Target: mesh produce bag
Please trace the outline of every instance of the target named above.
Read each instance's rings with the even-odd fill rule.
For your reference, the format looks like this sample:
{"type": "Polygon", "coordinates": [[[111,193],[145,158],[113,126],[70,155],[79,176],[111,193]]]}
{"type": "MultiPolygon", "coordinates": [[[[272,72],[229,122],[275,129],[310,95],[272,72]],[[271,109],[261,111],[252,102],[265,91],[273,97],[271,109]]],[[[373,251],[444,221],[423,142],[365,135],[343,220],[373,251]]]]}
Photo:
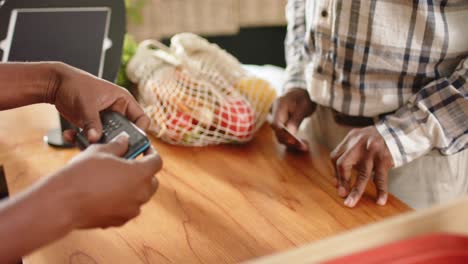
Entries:
{"type": "Polygon", "coordinates": [[[127,66],[127,74],[131,81],[138,85],[138,99],[148,115],[153,121],[150,130],[155,136],[171,144],[191,146],[202,146],[227,143],[240,143],[249,141],[265,121],[271,106],[276,97],[276,92],[268,82],[250,75],[242,68],[238,60],[217,46],[196,35],[188,33],[183,33],[172,37],[170,48],[157,41],[148,40],[141,43],[136,53],[127,66]]]}

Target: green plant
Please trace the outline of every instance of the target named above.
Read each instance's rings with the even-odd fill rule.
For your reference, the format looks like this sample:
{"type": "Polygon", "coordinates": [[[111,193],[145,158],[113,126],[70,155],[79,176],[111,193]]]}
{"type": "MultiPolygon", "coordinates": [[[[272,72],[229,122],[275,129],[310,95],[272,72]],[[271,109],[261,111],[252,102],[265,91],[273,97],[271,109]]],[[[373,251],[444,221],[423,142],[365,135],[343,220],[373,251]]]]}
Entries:
{"type": "MultiPolygon", "coordinates": [[[[121,64],[117,78],[116,83],[121,86],[130,89],[133,84],[131,82],[128,78],[126,74],[126,68],[130,60],[134,55],[137,49],[138,44],[135,40],[130,34],[126,34],[124,39],[124,43],[123,47],[121,64]]],[[[126,12],[128,20],[127,19],[128,23],[141,24],[143,20],[141,11],[146,3],[146,0],[125,0],[126,12]]]]}
{"type": "Polygon", "coordinates": [[[127,18],[133,23],[137,24],[141,24],[143,21],[142,14],[141,12],[145,5],[147,0],[125,0],[125,4],[127,13],[127,18]]]}
{"type": "Polygon", "coordinates": [[[138,44],[132,36],[128,34],[125,35],[125,36],[123,48],[121,65],[118,74],[116,83],[119,85],[128,89],[132,87],[132,83],[128,78],[126,72],[126,68],[130,60],[134,55],[136,52],[138,45],[138,44]]]}

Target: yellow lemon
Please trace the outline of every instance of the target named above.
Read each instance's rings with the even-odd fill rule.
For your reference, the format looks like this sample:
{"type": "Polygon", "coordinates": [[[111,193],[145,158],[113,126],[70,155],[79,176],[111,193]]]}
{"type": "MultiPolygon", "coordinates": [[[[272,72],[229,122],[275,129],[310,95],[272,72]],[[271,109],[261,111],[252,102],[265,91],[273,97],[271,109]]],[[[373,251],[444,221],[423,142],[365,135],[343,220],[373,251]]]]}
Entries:
{"type": "Polygon", "coordinates": [[[275,89],[266,81],[262,79],[253,77],[247,77],[241,79],[235,86],[236,89],[249,100],[252,106],[261,114],[267,114],[275,100],[277,95],[275,89]]]}

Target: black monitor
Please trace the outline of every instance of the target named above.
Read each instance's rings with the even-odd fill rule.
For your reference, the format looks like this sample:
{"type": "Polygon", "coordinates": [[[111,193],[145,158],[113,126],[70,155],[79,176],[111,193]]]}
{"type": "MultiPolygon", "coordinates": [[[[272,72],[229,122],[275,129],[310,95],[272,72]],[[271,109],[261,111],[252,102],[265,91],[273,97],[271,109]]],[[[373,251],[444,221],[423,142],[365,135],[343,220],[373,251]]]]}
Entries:
{"type": "MultiPolygon", "coordinates": [[[[13,61],[61,61],[86,71],[92,74],[110,81],[114,82],[120,66],[125,26],[125,8],[123,0],[7,0],[0,8],[0,58],[2,62],[13,61]]],[[[62,139],[62,131],[71,127],[65,120],[61,119],[61,129],[49,133],[46,139],[52,146],[68,146],[62,139]]]]}
{"type": "Polygon", "coordinates": [[[14,10],[10,18],[9,24],[12,25],[5,40],[0,43],[0,47],[3,49],[2,61],[61,61],[86,71],[102,78],[105,55],[105,51],[112,45],[111,41],[107,38],[109,10],[106,8],[97,8],[80,10],[80,8],[60,8],[54,9],[42,8],[40,9],[22,9],[14,10]],[[50,29],[53,24],[53,30],[50,29]]]}

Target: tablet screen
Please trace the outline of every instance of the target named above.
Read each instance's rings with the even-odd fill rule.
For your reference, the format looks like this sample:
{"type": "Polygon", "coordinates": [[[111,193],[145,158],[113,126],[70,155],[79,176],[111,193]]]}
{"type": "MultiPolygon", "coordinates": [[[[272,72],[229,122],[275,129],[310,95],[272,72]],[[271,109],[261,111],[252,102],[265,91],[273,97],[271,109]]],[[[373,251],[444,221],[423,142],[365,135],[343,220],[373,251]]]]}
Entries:
{"type": "Polygon", "coordinates": [[[102,77],[102,71],[104,66],[106,38],[108,29],[109,9],[105,8],[51,8],[17,9],[13,11],[10,22],[7,39],[4,47],[3,61],[61,61],[86,71],[97,76],[102,77]]]}

